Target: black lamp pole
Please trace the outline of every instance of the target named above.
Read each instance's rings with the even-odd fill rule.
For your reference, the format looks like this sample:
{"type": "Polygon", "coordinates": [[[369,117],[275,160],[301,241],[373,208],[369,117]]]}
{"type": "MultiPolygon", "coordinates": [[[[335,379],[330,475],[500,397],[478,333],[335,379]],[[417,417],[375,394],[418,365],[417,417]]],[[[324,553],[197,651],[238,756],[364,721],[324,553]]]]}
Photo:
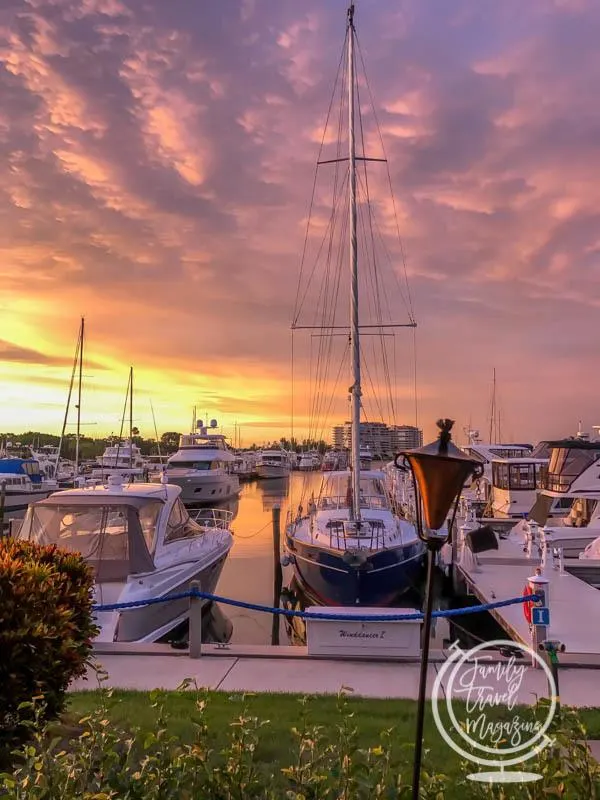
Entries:
{"type": "Polygon", "coordinates": [[[419,796],[420,777],[422,757],[424,722],[424,715],[426,695],[427,678],[432,614],[433,596],[433,571],[435,556],[444,543],[442,539],[440,542],[427,542],[428,554],[426,588],[426,604],[425,608],[420,671],[419,689],[417,711],[417,723],[415,737],[415,747],[413,771],[412,796],[413,800],[418,800],[419,796]]]}
{"type": "Polygon", "coordinates": [[[481,468],[464,453],[451,443],[450,431],[454,421],[447,419],[441,419],[437,422],[440,432],[438,440],[417,450],[406,451],[396,456],[395,463],[398,468],[405,469],[407,463],[411,469],[415,492],[416,530],[419,537],[426,545],[428,554],[426,588],[426,598],[421,656],[412,792],[412,800],[419,800],[420,781],[423,741],[424,719],[433,599],[433,570],[436,554],[451,537],[461,492],[467,478],[476,473],[481,468]],[[445,534],[437,533],[446,521],[453,504],[453,513],[445,534]],[[404,464],[397,463],[402,456],[404,464]],[[427,529],[423,523],[424,516],[427,529]]]}

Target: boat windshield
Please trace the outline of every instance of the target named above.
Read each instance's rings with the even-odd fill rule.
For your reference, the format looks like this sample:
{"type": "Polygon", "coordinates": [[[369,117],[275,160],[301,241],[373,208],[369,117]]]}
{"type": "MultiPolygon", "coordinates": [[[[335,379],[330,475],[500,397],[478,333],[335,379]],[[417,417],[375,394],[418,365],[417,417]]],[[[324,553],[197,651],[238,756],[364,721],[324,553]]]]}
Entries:
{"type": "MultiPolygon", "coordinates": [[[[326,510],[333,509],[349,508],[352,504],[352,494],[351,477],[347,475],[340,475],[327,479],[322,486],[318,502],[318,508],[326,510]]],[[[360,508],[387,509],[389,505],[382,482],[376,478],[360,478],[360,508]]]]}
{"type": "Polygon", "coordinates": [[[83,504],[69,504],[59,505],[42,503],[31,506],[23,523],[19,536],[42,545],[54,545],[68,551],[80,553],[85,560],[130,562],[131,533],[139,535],[140,528],[149,553],[153,550],[158,516],[162,505],[156,502],[147,502],[136,509],[127,505],[83,504]],[[137,531],[130,530],[133,525],[137,531]],[[136,525],[139,518],[139,529],[136,525]]]}
{"type": "Polygon", "coordinates": [[[600,457],[600,449],[577,447],[552,448],[544,487],[551,491],[566,492],[577,477],[600,457]]]}

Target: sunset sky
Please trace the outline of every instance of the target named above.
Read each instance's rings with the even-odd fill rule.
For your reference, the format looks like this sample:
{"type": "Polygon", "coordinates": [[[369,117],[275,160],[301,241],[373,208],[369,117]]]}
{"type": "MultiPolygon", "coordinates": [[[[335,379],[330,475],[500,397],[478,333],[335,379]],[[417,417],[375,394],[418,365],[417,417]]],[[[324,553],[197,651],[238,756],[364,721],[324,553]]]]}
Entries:
{"type": "MultiPolygon", "coordinates": [[[[160,432],[188,428],[194,403],[230,431],[240,422],[244,444],[290,433],[290,324],[318,144],[344,36],[346,0],[1,0],[0,21],[0,431],[60,431],[80,318],[85,315],[87,331],[82,417],[90,436],[118,431],[130,364],[135,368],[135,422],[143,435],[152,436],[151,398],[160,432]]],[[[416,319],[419,422],[430,439],[439,415],[487,430],[493,367],[497,374],[503,437],[529,441],[575,433],[580,418],[587,429],[599,422],[600,295],[600,2],[593,0],[357,0],[356,22],[389,160],[416,319]]],[[[414,423],[412,332],[408,331],[397,360],[398,422],[414,423]]],[[[297,434],[306,422],[306,388],[297,369],[297,434]]]]}

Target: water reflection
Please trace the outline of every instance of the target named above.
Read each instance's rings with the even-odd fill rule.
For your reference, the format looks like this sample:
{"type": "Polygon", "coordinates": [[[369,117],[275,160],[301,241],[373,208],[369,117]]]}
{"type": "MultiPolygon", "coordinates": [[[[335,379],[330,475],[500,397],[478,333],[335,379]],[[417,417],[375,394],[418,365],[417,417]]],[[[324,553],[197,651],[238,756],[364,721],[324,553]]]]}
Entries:
{"type": "Polygon", "coordinates": [[[287,497],[289,486],[289,477],[284,477],[280,478],[273,478],[260,481],[259,488],[262,493],[262,503],[264,511],[272,511],[273,507],[278,504],[280,505],[287,497]]]}
{"type": "MultiPolygon", "coordinates": [[[[231,641],[233,630],[233,623],[225,611],[217,604],[211,603],[209,607],[203,609],[202,620],[202,628],[201,639],[203,643],[208,643],[225,644],[231,641]]],[[[165,637],[165,641],[175,648],[187,648],[189,640],[189,623],[186,621],[177,628],[172,631],[165,637]]]]}
{"type": "MultiPolygon", "coordinates": [[[[281,505],[281,542],[284,538],[285,523],[290,496],[298,503],[300,497],[318,490],[322,476],[319,472],[293,472],[289,478],[255,481],[244,484],[239,497],[220,505],[234,513],[234,545],[227,560],[217,588],[219,595],[268,606],[279,605],[286,608],[303,609],[315,603],[305,596],[296,581],[291,567],[280,568],[279,553],[274,553],[272,517],[274,505],[281,505]],[[283,588],[279,593],[278,578],[281,574],[283,588]]],[[[207,622],[206,641],[229,641],[240,644],[305,644],[306,636],[304,620],[280,616],[274,621],[271,614],[222,605],[213,609],[207,616],[207,622]],[[217,615],[216,622],[212,622],[213,614],[217,615]]],[[[488,613],[460,617],[454,622],[447,619],[434,619],[432,630],[432,648],[441,650],[456,640],[464,647],[470,647],[482,641],[498,638],[499,627],[488,613]]],[[[451,598],[444,575],[440,571],[436,576],[435,593],[435,608],[443,608],[463,604],[468,601],[451,598]]],[[[420,591],[401,597],[399,607],[413,610],[422,608],[422,597],[420,591]]]]}

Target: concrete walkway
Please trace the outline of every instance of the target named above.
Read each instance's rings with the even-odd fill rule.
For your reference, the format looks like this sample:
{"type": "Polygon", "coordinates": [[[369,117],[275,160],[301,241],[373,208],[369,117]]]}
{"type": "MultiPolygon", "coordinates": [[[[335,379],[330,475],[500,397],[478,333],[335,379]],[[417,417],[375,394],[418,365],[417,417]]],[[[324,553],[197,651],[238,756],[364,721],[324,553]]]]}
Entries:
{"type": "MultiPolygon", "coordinates": [[[[185,654],[157,654],[153,655],[141,654],[100,654],[96,657],[99,666],[109,674],[105,685],[117,689],[149,690],[157,688],[174,690],[189,678],[199,687],[228,692],[275,692],[309,694],[335,694],[344,686],[358,696],[378,698],[417,698],[420,665],[412,663],[314,659],[308,658],[263,658],[229,655],[204,655],[198,660],[191,659],[185,654]]],[[[560,672],[560,696],[563,704],[579,707],[600,706],[599,670],[563,667],[560,672]]],[[[517,695],[519,704],[534,704],[538,698],[548,697],[547,678],[542,670],[526,669],[517,695]]],[[[72,684],[71,691],[91,690],[99,687],[95,672],[89,670],[87,680],[81,678],[72,684]]],[[[441,663],[430,664],[428,678],[428,692],[429,696],[441,663]]]]}

